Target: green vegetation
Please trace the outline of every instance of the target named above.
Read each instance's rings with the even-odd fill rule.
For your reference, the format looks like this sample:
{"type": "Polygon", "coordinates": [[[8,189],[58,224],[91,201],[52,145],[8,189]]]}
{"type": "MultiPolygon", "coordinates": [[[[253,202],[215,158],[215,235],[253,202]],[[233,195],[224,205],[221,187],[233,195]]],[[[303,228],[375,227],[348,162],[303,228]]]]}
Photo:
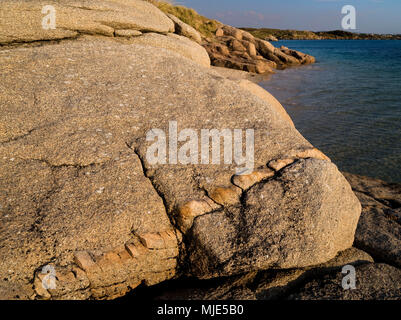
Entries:
{"type": "Polygon", "coordinates": [[[195,10],[163,1],[147,0],[156,6],[162,11],[166,13],[173,14],[185,23],[193,27],[205,37],[213,37],[217,29],[221,24],[221,23],[215,20],[209,19],[197,13],[195,10]]]}

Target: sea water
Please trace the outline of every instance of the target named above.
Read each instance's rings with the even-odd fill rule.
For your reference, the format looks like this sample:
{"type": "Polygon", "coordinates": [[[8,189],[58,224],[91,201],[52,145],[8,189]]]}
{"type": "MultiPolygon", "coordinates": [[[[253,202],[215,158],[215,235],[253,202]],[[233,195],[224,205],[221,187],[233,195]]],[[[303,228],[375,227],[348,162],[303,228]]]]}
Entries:
{"type": "Polygon", "coordinates": [[[317,63],[279,71],[271,79],[260,84],[280,101],[292,118],[296,127],[311,143],[329,156],[341,170],[378,178],[391,182],[401,182],[401,41],[397,40],[380,41],[370,40],[292,40],[275,42],[275,46],[284,46],[316,56],[317,63]]]}

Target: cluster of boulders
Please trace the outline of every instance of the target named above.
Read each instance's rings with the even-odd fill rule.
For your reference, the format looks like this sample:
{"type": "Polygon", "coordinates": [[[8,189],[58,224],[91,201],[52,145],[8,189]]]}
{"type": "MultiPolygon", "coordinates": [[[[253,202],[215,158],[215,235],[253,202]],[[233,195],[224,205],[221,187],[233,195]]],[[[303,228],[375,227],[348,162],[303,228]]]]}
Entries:
{"type": "Polygon", "coordinates": [[[205,39],[203,44],[210,56],[212,65],[216,66],[236,69],[256,73],[262,73],[273,72],[273,69],[281,69],[290,66],[313,63],[316,61],[314,57],[295,50],[291,50],[283,46],[280,49],[275,47],[268,41],[256,38],[248,32],[226,25],[224,25],[216,31],[216,36],[212,39],[205,39]]]}
{"type": "MultiPolygon", "coordinates": [[[[32,0],[4,0],[0,7],[0,64],[2,72],[0,101],[0,299],[111,299],[121,296],[141,285],[151,286],[169,279],[185,276],[207,279],[272,269],[305,268],[326,263],[352,246],[361,208],[349,184],[328,157],[314,147],[297,131],[285,110],[268,92],[248,80],[229,79],[210,66],[210,60],[194,29],[165,14],[148,2],[136,0],[45,1],[57,11],[56,29],[42,29],[43,3],[32,0]],[[148,160],[149,136],[155,132],[170,132],[170,121],[175,121],[180,129],[189,128],[196,132],[206,129],[254,129],[254,172],[238,176],[236,163],[184,164],[173,161],[155,163],[148,160]]],[[[252,53],[263,52],[273,63],[308,60],[306,56],[293,57],[289,49],[271,49],[268,42],[256,41],[246,49],[252,53]]]]}

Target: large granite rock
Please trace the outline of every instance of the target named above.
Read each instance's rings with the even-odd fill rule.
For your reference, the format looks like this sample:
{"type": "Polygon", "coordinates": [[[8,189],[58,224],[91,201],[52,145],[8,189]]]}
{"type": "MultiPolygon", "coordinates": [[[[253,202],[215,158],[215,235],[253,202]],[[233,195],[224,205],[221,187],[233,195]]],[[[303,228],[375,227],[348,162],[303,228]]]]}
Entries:
{"type": "Polygon", "coordinates": [[[273,107],[286,119],[287,119],[289,123],[293,124],[292,120],[284,108],[276,98],[268,92],[254,82],[251,81],[246,79],[240,79],[242,80],[237,80],[237,82],[241,87],[246,89],[263,100],[268,102],[273,107]]]}
{"type": "MultiPolygon", "coordinates": [[[[35,28],[25,28],[18,18],[13,32],[1,28],[1,34],[12,34],[1,43],[24,42],[22,47],[2,46],[0,52],[0,65],[2,70],[0,124],[0,198],[1,225],[0,250],[1,298],[113,298],[122,295],[140,284],[153,285],[183,272],[203,278],[273,267],[278,268],[302,267],[325,262],[352,244],[360,207],[348,184],[330,160],[303,138],[277,106],[208,68],[169,48],[157,47],[143,40],[155,35],[134,33],[129,38],[79,35],[78,39],[31,46],[29,42],[54,38],[51,32],[37,35],[35,28]],[[167,133],[175,120],[179,130],[190,128],[198,132],[202,129],[254,129],[254,171],[246,175],[236,175],[242,163],[199,164],[174,164],[174,157],[166,164],[152,164],[146,155],[152,142],[145,137],[157,127],[167,133]],[[48,277],[41,271],[49,265],[54,268],[57,278],[57,288],[42,286],[48,277]]],[[[163,28],[157,23],[152,24],[153,12],[163,21],[165,16],[149,4],[141,11],[142,1],[132,1],[139,9],[125,5],[123,17],[131,17],[130,23],[119,21],[120,14],[106,23],[114,29],[165,32],[171,31],[169,21],[163,28]],[[149,17],[149,25],[141,27],[143,19],[134,17],[141,12],[149,17]]],[[[29,21],[36,12],[33,1],[6,2],[18,17],[26,13],[29,21]]],[[[103,6],[118,6],[125,1],[107,1],[93,4],[100,7],[101,21],[108,12],[103,6]]],[[[158,38],[185,42],[182,37],[156,34],[158,38]]],[[[72,13],[69,21],[76,26],[83,22],[72,13]]],[[[92,9],[84,7],[89,15],[92,9]]]]}
{"type": "Polygon", "coordinates": [[[132,42],[146,45],[158,48],[162,48],[170,50],[178,53],[185,57],[190,59],[198,63],[203,66],[208,67],[210,66],[210,59],[208,54],[206,50],[201,46],[195,42],[185,37],[170,33],[167,36],[155,33],[147,33],[139,37],[134,38],[132,42]]]}
{"type": "MultiPolygon", "coordinates": [[[[15,145],[22,153],[15,153],[10,144],[3,144],[0,149],[5,152],[1,164],[1,210],[2,216],[1,245],[1,273],[6,284],[23,284],[37,280],[42,266],[48,264],[54,265],[59,282],[56,290],[51,290],[51,296],[58,298],[110,298],[114,297],[115,284],[118,284],[117,296],[143,282],[156,283],[172,276],[175,272],[178,247],[176,234],[166,214],[162,201],[144,174],[139,158],[129,150],[121,149],[112,155],[112,144],[117,148],[115,137],[118,124],[116,120],[99,116],[98,120],[87,117],[72,120],[60,119],[58,125],[50,125],[34,133],[21,145],[15,145]],[[156,248],[143,239],[154,238],[161,243],[156,248]],[[30,144],[38,153],[28,157],[30,144]],[[112,159],[104,159],[107,148],[112,159]],[[144,198],[148,200],[138,209],[137,205],[142,202],[144,198]],[[69,149],[62,151],[69,144],[69,149]]],[[[43,297],[50,297],[49,292],[41,290],[41,281],[33,283],[36,293],[43,297]]],[[[6,294],[6,298],[14,297],[6,294]]]]}
{"type": "Polygon", "coordinates": [[[191,272],[199,277],[211,277],[222,276],[254,270],[262,270],[272,268],[284,269],[307,266],[324,262],[335,256],[339,249],[344,250],[352,245],[360,208],[346,181],[331,162],[323,160],[307,159],[298,161],[282,170],[279,175],[246,190],[241,196],[240,205],[236,205],[198,217],[195,221],[189,236],[192,240],[189,249],[191,272]],[[336,211],[336,215],[331,214],[336,211]]]}
{"type": "Polygon", "coordinates": [[[156,32],[165,33],[174,31],[174,23],[163,13],[148,2],[139,0],[104,0],[100,1],[92,0],[56,0],[45,1],[29,0],[25,1],[3,0],[0,6],[0,43],[26,42],[46,40],[53,40],[77,37],[82,34],[95,34],[111,36],[118,30],[134,30],[148,32],[156,32]],[[56,14],[55,29],[44,29],[41,22],[49,12],[47,10],[41,11],[46,6],[53,6],[56,14]]]}

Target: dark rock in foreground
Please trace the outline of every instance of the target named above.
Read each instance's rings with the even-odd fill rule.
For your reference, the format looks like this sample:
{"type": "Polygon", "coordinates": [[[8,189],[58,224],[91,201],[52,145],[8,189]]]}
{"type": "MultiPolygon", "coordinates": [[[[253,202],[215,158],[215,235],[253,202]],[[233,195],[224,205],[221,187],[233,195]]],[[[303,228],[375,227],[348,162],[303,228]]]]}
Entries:
{"type": "Polygon", "coordinates": [[[362,205],[362,213],[358,225],[355,237],[355,246],[371,254],[375,259],[401,268],[401,184],[388,183],[380,180],[347,173],[343,173],[349,182],[362,205]]]}
{"type": "Polygon", "coordinates": [[[309,283],[298,293],[291,295],[288,299],[303,300],[389,300],[401,300],[401,270],[386,264],[378,263],[374,264],[372,263],[356,267],[356,289],[344,290],[341,285],[343,276],[341,273],[326,276],[321,279],[314,280],[309,283]]]}
{"type": "Polygon", "coordinates": [[[163,286],[150,292],[155,299],[170,300],[233,300],[237,299],[242,300],[275,300],[284,298],[308,281],[318,276],[322,276],[331,272],[341,272],[341,267],[347,264],[355,265],[370,263],[374,260],[366,253],[355,248],[350,248],[340,253],[333,259],[326,263],[311,267],[297,269],[277,270],[271,270],[249,273],[233,277],[219,278],[201,281],[184,279],[176,282],[172,281],[165,286],[163,286]]]}

